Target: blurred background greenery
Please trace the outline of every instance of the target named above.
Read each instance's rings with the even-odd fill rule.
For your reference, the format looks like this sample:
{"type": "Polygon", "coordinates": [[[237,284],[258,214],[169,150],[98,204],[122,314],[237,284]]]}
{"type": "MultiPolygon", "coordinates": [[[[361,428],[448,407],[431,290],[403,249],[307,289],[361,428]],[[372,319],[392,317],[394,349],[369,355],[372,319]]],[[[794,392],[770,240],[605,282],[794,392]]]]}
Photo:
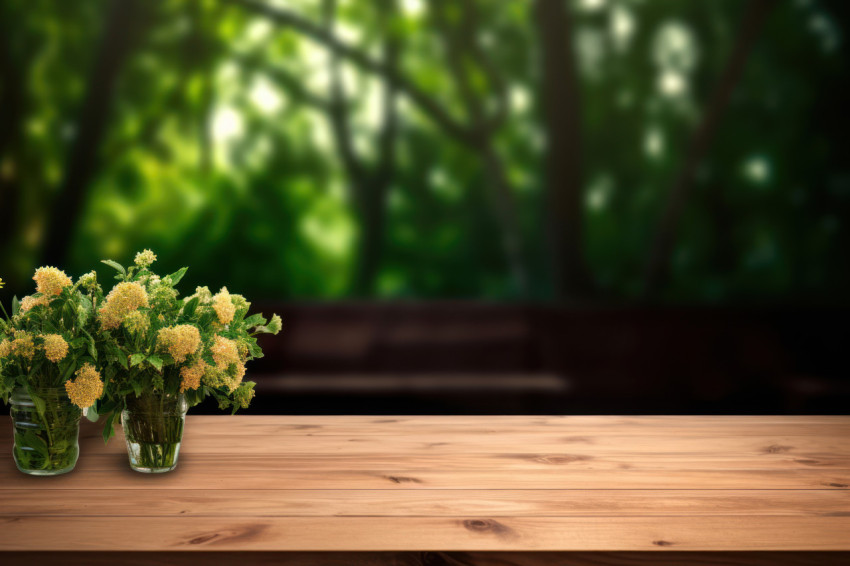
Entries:
{"type": "Polygon", "coordinates": [[[723,303],[847,303],[850,167],[846,128],[848,3],[840,0],[574,0],[332,1],[312,0],[1,0],[0,19],[0,274],[17,293],[30,293],[32,268],[43,263],[60,265],[77,277],[105,257],[127,263],[139,248],[156,250],[163,273],[189,263],[186,287],[225,285],[252,298],[271,300],[366,298],[479,298],[500,301],[723,303]]]}

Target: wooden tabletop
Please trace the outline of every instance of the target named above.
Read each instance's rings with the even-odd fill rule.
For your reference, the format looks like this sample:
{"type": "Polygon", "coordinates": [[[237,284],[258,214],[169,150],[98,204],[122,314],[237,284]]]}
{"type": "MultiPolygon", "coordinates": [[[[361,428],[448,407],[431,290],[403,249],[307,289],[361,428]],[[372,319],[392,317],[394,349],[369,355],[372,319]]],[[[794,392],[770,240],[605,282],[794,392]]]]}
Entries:
{"type": "Polygon", "coordinates": [[[52,478],[28,477],[17,471],[12,460],[10,426],[0,428],[0,550],[151,551],[684,551],[849,551],[850,539],[850,417],[594,416],[517,417],[189,416],[177,471],[155,477],[130,471],[121,435],[104,447],[97,427],[87,423],[81,434],[81,456],[75,472],[52,478]]]}

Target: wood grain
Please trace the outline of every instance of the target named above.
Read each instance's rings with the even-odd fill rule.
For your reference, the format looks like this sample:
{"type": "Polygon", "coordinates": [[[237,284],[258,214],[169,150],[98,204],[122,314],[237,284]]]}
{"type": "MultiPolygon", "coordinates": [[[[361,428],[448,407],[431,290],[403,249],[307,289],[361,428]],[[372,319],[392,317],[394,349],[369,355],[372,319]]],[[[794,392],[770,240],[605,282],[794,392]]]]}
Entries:
{"type": "MultiPolygon", "coordinates": [[[[128,468],[121,434],[104,447],[97,426],[86,424],[81,434],[81,457],[75,472],[49,479],[20,475],[12,463],[9,427],[0,427],[0,551],[24,561],[28,551],[163,552],[181,564],[184,551],[224,553],[251,551],[256,558],[267,552],[353,551],[345,564],[664,564],[675,552],[689,551],[692,564],[826,564],[850,549],[850,417],[613,417],[597,416],[507,417],[211,417],[190,415],[177,471],[159,476],[139,475],[128,468]],[[700,553],[749,551],[743,562],[724,562],[728,557],[700,553]],[[817,554],[762,554],[777,551],[809,551],[817,554]],[[534,555],[486,553],[532,551],[534,555]],[[568,556],[541,551],[578,552],[568,556]]],[[[299,554],[306,565],[314,554],[299,554]]]]}
{"type": "Polygon", "coordinates": [[[58,541],[77,550],[158,551],[163,550],[338,551],[468,550],[590,551],[665,550],[721,551],[726,550],[792,550],[831,551],[846,550],[850,516],[830,517],[783,517],[765,516],[743,517],[644,517],[446,517],[328,517],[173,517],[166,521],[160,517],[126,516],[119,521],[112,517],[87,517],[82,521],[59,517],[0,517],[0,547],[9,550],[54,548],[58,541]]]}
{"type": "MultiPolygon", "coordinates": [[[[134,512],[135,516],[158,517],[180,516],[277,517],[371,516],[376,517],[422,516],[439,517],[485,516],[490,517],[529,517],[588,516],[647,517],[656,516],[838,516],[850,510],[850,491],[810,490],[441,490],[347,490],[342,497],[339,490],[230,490],[192,489],[180,491],[149,488],[144,509],[134,512]]],[[[127,513],[127,502],[138,496],[137,490],[53,490],[48,497],[33,498],[31,489],[2,490],[3,505],[0,509],[0,516],[124,517],[127,513]]]]}
{"type": "Polygon", "coordinates": [[[350,470],[343,467],[309,469],[287,468],[286,459],[240,458],[227,457],[198,459],[186,454],[176,471],[153,479],[122,469],[127,455],[116,455],[100,467],[92,462],[80,463],[75,473],[53,478],[48,482],[40,478],[20,479],[14,465],[6,465],[0,472],[0,484],[43,489],[88,489],[93,483],[103,490],[118,489],[146,489],[154,486],[161,489],[184,490],[202,486],[217,489],[269,490],[284,487],[291,489],[335,489],[340,490],[381,489],[404,490],[449,489],[458,490],[481,489],[607,489],[814,489],[847,490],[850,485],[850,470],[823,469],[781,470],[763,469],[725,470],[706,465],[707,469],[667,470],[644,469],[592,470],[571,469],[567,466],[556,469],[543,469],[531,472],[512,469],[460,469],[408,468],[402,463],[396,466],[376,466],[372,469],[350,470]]]}
{"type": "Polygon", "coordinates": [[[850,563],[850,552],[684,552],[676,551],[654,552],[395,552],[289,552],[284,554],[272,552],[224,552],[196,551],[191,553],[183,552],[79,552],[67,553],[45,552],[4,552],[4,566],[32,566],[36,564],[61,564],[65,566],[146,566],[194,566],[201,564],[208,566],[304,566],[845,566],[850,563]]]}

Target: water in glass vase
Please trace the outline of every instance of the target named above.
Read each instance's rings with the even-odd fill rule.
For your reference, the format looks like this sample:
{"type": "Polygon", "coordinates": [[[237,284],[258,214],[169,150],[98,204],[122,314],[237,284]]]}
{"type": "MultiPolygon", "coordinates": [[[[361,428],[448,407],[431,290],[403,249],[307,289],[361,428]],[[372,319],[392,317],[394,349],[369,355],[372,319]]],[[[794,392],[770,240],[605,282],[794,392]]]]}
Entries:
{"type": "Polygon", "coordinates": [[[142,473],[162,473],[170,471],[176,467],[188,405],[183,394],[144,394],[138,397],[130,395],[126,400],[126,408],[122,414],[122,423],[126,441],[131,468],[142,473]]]}
{"type": "Polygon", "coordinates": [[[64,388],[43,388],[33,390],[32,395],[25,389],[16,389],[11,396],[11,414],[14,432],[14,443],[13,454],[17,468],[25,474],[41,476],[59,475],[73,470],[79,455],[79,427],[82,411],[70,402],[64,388]]]}

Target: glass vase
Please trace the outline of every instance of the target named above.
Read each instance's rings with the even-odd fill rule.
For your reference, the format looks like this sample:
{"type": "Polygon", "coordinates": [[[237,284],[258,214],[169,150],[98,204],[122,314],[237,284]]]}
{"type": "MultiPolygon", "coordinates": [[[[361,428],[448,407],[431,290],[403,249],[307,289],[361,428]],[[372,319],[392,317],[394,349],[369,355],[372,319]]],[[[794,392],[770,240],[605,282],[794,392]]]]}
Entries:
{"type": "Polygon", "coordinates": [[[17,468],[25,474],[41,476],[59,475],[73,470],[79,455],[79,428],[82,410],[70,402],[64,387],[36,389],[31,392],[39,399],[35,401],[28,391],[23,389],[16,389],[11,396],[11,414],[14,431],[14,441],[13,454],[17,468]],[[40,410],[42,401],[44,410],[40,410]]]}
{"type": "Polygon", "coordinates": [[[184,428],[185,418],[188,408],[184,394],[152,394],[146,393],[138,397],[131,395],[126,398],[126,407],[122,414],[122,424],[127,446],[130,465],[133,470],[144,473],[162,473],[170,471],[176,467],[184,428]]]}

